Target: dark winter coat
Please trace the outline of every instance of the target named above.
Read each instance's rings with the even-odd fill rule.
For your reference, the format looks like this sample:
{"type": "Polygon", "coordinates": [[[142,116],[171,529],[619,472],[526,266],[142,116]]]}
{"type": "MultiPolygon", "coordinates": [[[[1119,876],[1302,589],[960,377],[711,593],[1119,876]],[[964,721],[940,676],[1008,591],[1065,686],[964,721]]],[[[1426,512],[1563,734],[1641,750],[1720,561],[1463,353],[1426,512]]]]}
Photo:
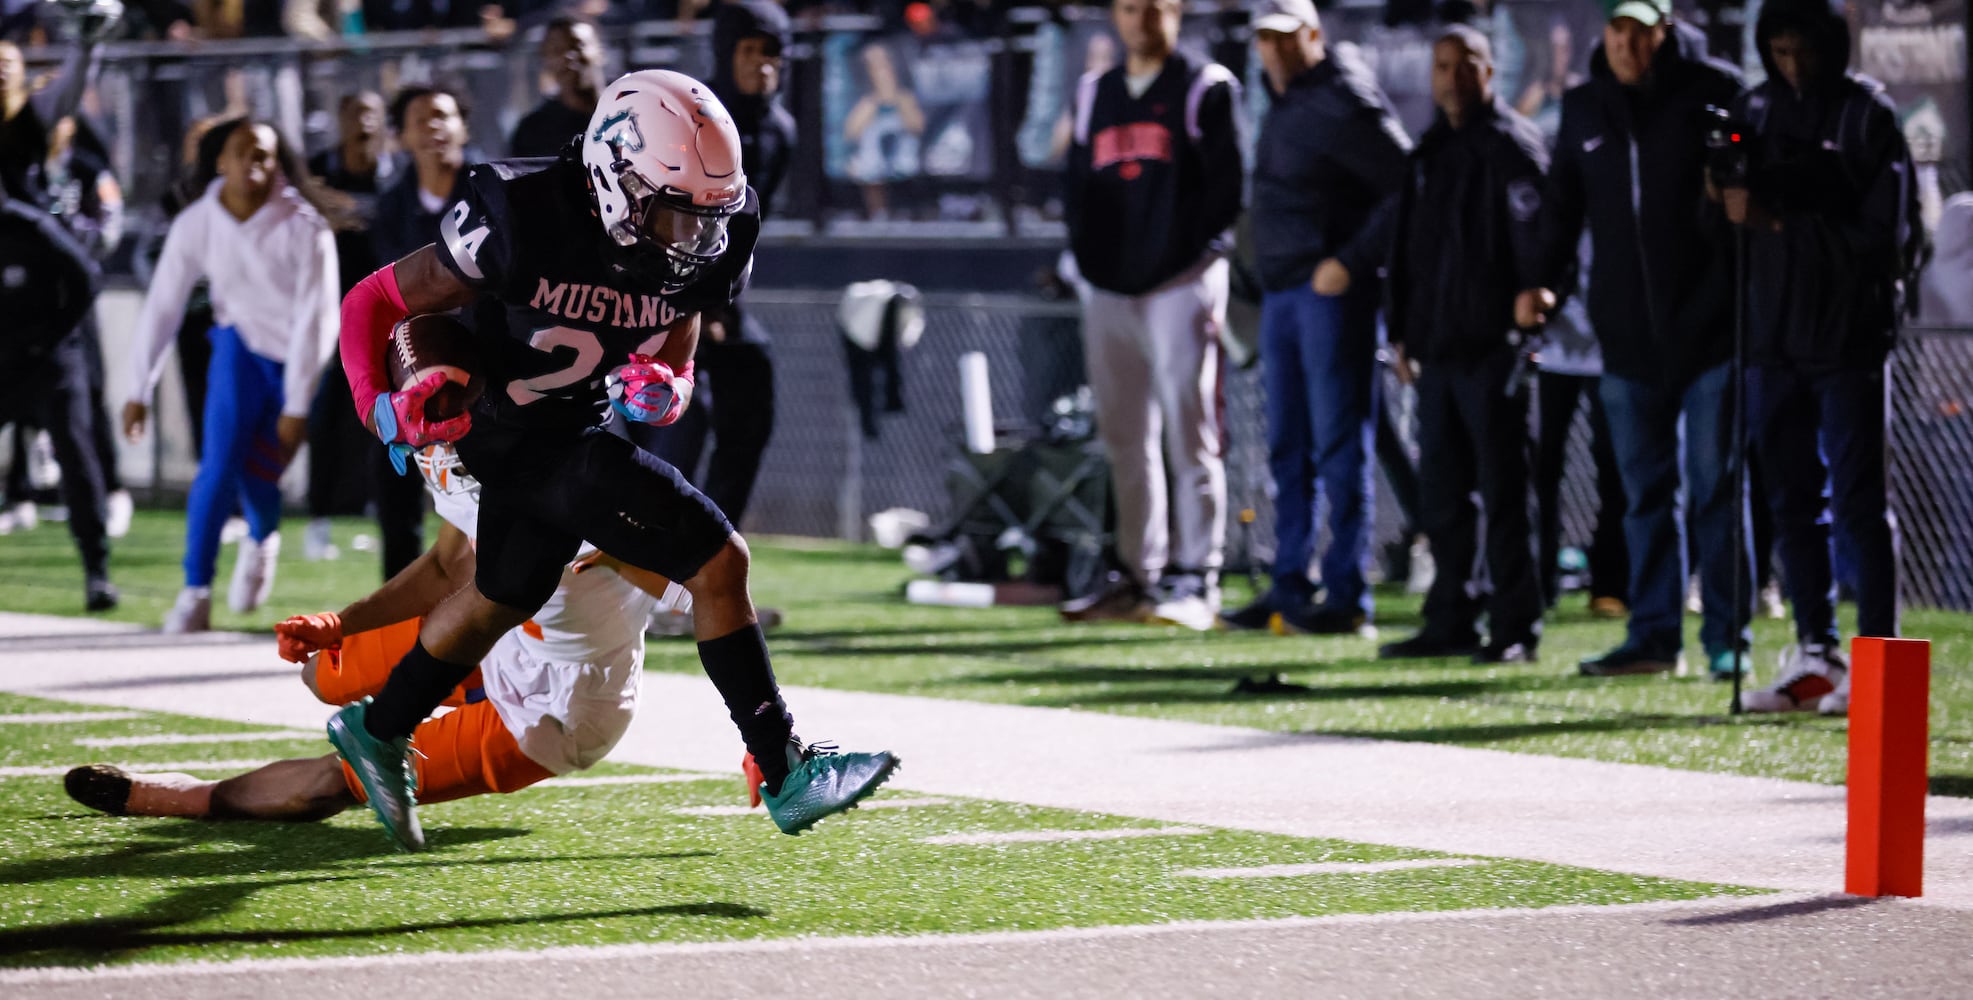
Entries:
{"type": "Polygon", "coordinates": [[[1740,80],[1731,66],[1704,56],[1704,39],[1696,29],[1675,21],[1657,53],[1647,82],[1633,89],[1620,85],[1612,73],[1601,45],[1591,56],[1591,80],[1566,92],[1551,166],[1543,229],[1548,288],[1567,289],[1573,273],[1579,234],[1587,223],[1593,248],[1588,304],[1589,317],[1602,349],[1606,374],[1674,387],[1731,358],[1733,238],[1721,207],[1705,192],[1709,107],[1728,108],[1740,93],[1740,80]]]}
{"type": "Polygon", "coordinates": [[[1262,124],[1254,153],[1252,241],[1263,288],[1272,292],[1308,285],[1319,262],[1335,256],[1356,280],[1370,280],[1389,255],[1390,220],[1410,144],[1388,100],[1352,46],[1337,45],[1325,60],[1293,79],[1283,93],[1276,94],[1262,124]]]}
{"type": "Polygon", "coordinates": [[[1391,339],[1421,363],[1476,361],[1515,343],[1514,301],[1519,291],[1539,282],[1543,263],[1539,230],[1548,156],[1540,129],[1498,100],[1475,111],[1474,119],[1457,129],[1441,114],[1411,154],[1397,199],[1394,248],[1388,272],[1387,323],[1391,339]]]}
{"type": "Polygon", "coordinates": [[[1918,230],[1912,160],[1894,106],[1877,82],[1844,71],[1850,52],[1850,30],[1840,7],[1833,9],[1822,0],[1771,0],[1762,7],[1756,34],[1769,78],[1741,101],[1738,115],[1753,126],[1749,188],[1753,200],[1780,223],[1780,229],[1750,225],[1748,358],[1755,363],[1785,363],[1815,369],[1881,365],[1892,344],[1908,242],[1918,230]],[[1768,50],[1769,39],[1788,30],[1800,31],[1819,55],[1823,72],[1798,94],[1779,73],[1768,50]]]}

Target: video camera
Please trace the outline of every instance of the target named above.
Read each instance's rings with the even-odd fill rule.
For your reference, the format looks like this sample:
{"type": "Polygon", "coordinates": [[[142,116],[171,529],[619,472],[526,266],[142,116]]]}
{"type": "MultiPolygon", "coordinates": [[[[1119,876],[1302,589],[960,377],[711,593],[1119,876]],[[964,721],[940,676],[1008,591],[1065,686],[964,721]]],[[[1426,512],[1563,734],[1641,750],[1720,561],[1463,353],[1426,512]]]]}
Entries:
{"type": "Polygon", "coordinates": [[[1752,145],[1755,137],[1752,124],[1737,118],[1725,108],[1709,105],[1705,108],[1706,146],[1708,150],[1707,169],[1709,179],[1716,188],[1747,187],[1751,171],[1752,145]]]}

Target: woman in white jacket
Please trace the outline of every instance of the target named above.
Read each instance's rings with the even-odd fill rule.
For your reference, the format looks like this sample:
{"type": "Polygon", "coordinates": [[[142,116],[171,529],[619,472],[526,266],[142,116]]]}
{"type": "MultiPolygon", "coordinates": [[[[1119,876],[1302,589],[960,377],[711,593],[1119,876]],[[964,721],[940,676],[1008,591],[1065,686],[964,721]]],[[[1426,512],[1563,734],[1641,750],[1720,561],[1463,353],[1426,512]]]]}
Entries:
{"type": "Polygon", "coordinates": [[[134,388],[122,418],[126,435],[136,439],[149,421],[149,400],[193,286],[202,278],[208,282],[216,321],[203,422],[203,454],[189,500],[184,588],[164,622],[165,632],[201,631],[209,627],[212,583],[223,524],[238,503],[248,522],[251,536],[242,541],[228,602],[239,613],[259,607],[271,589],[279,546],[279,475],[305,439],[307,415],[315,384],[336,342],[339,318],[337,257],[330,226],[295,186],[302,180],[274,127],[247,119],[215,126],[229,131],[219,161],[219,178],[172,222],[137,325],[134,388]]]}

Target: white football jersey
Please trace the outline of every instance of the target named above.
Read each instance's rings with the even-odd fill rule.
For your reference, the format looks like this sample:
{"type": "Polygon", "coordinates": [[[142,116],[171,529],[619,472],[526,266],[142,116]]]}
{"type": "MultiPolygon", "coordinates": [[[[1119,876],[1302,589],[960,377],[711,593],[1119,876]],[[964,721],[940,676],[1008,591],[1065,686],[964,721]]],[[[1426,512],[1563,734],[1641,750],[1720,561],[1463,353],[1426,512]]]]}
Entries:
{"type": "MultiPolygon", "coordinates": [[[[557,590],[527,624],[505,635],[481,663],[486,694],[526,755],[557,774],[588,767],[602,759],[627,729],[639,692],[645,648],[644,632],[658,601],[611,570],[601,569],[576,574],[565,568],[557,590]]],[[[478,507],[476,495],[429,490],[441,518],[476,539],[478,507]]]]}

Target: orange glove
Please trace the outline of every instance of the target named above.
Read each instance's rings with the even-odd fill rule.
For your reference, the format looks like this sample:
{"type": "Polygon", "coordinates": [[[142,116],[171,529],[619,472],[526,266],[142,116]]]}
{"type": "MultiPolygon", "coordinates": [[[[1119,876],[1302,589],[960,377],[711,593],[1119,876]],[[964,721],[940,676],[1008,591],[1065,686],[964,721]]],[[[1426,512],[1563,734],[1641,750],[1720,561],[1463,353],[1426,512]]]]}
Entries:
{"type": "Polygon", "coordinates": [[[304,663],[312,653],[324,650],[339,650],[343,639],[342,624],[339,615],[332,611],[310,615],[294,616],[275,625],[278,653],[283,659],[293,663],[304,663]]]}

